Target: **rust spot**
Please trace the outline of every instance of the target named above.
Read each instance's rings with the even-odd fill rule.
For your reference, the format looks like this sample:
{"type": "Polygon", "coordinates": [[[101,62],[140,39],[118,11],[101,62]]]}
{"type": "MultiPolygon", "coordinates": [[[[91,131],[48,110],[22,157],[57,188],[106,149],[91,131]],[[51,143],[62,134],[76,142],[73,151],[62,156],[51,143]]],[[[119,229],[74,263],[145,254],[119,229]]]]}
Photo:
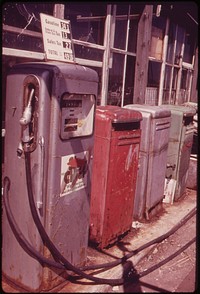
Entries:
{"type": "Polygon", "coordinates": [[[182,148],[182,152],[186,152],[188,149],[192,147],[192,142],[191,141],[189,142],[185,142],[187,143],[183,144],[182,148]]]}

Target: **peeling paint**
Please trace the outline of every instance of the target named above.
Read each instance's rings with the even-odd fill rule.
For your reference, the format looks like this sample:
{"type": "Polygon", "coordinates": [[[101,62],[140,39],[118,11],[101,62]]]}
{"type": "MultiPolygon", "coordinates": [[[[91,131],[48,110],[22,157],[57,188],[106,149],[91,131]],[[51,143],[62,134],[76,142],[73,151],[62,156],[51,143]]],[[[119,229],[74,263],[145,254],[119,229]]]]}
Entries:
{"type": "Polygon", "coordinates": [[[130,145],[128,154],[127,155],[126,161],[125,164],[125,170],[128,171],[131,165],[134,152],[133,147],[133,145],[130,145]]]}

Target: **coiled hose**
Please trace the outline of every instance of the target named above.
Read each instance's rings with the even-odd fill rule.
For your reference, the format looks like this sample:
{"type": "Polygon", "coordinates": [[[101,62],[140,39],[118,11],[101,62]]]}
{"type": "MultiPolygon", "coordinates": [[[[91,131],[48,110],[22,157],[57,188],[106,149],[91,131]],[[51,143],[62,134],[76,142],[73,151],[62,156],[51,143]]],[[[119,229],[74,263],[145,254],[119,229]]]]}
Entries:
{"type": "MultiPolygon", "coordinates": [[[[113,267],[123,263],[131,257],[139,252],[144,249],[154,244],[162,241],[171,235],[190,219],[196,212],[196,208],[191,211],[188,215],[169,231],[163,235],[159,237],[154,239],[147,243],[132,251],[123,257],[116,260],[115,261],[102,264],[86,266],[79,268],[74,266],[67,260],[64,257],[57,249],[48,236],[39,218],[35,204],[33,195],[32,190],[31,172],[30,161],[30,153],[26,152],[25,153],[26,177],[29,201],[30,206],[32,215],[37,228],[44,243],[47,246],[54,258],[60,261],[58,262],[49,260],[36,251],[25,238],[14,220],[12,213],[10,209],[8,197],[7,193],[10,187],[10,180],[6,177],[4,180],[4,187],[5,191],[4,202],[7,216],[11,227],[15,236],[22,247],[26,252],[34,258],[38,260],[41,264],[45,264],[51,267],[70,270],[84,278],[88,279],[98,284],[110,284],[111,286],[124,284],[126,278],[114,279],[110,279],[98,278],[84,272],[86,270],[92,270],[96,269],[105,268],[104,269],[113,267]]],[[[69,280],[76,277],[69,275],[69,280]]]]}
{"type": "MultiPolygon", "coordinates": [[[[10,180],[6,176],[4,180],[5,196],[3,197],[4,205],[5,209],[9,223],[14,234],[18,242],[27,254],[28,254],[33,258],[40,262],[42,266],[47,265],[51,268],[51,267],[63,270],[67,269],[65,267],[65,266],[57,262],[50,260],[46,258],[34,249],[26,239],[16,223],[14,217],[10,208],[8,193],[9,188],[10,184],[10,180]]],[[[194,238],[191,240],[177,251],[165,259],[148,269],[138,274],[137,274],[133,271],[129,271],[129,278],[131,278],[131,283],[134,276],[135,281],[162,266],[174,258],[182,252],[192,244],[196,239],[197,238],[194,238]]],[[[195,210],[193,210],[187,215],[186,219],[182,225],[190,218],[194,215],[195,210]]],[[[109,263],[105,263],[107,264],[97,265],[98,268],[103,267],[103,265],[107,265],[105,266],[108,267],[109,263]]],[[[69,275],[68,278],[73,281],[75,280],[75,277],[69,275]]]]}
{"type": "Polygon", "coordinates": [[[50,239],[45,230],[42,224],[38,215],[34,200],[32,189],[31,169],[30,162],[30,154],[29,152],[25,152],[25,157],[26,177],[28,194],[29,202],[30,207],[33,219],[35,223],[41,237],[44,243],[47,247],[53,256],[56,256],[59,261],[69,270],[87,279],[95,282],[96,283],[102,284],[119,285],[124,283],[124,279],[107,279],[95,277],[91,275],[85,273],[85,272],[74,266],[63,256],[50,239]]]}

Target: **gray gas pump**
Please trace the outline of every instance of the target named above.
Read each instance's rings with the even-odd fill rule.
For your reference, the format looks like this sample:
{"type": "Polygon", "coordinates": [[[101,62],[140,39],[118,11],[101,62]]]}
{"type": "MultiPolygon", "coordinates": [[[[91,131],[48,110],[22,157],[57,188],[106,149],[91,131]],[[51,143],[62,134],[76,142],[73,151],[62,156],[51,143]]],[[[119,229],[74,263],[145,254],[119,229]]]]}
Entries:
{"type": "MultiPolygon", "coordinates": [[[[41,237],[33,220],[31,209],[28,199],[28,191],[31,189],[39,218],[46,232],[52,241],[65,258],[74,265],[83,265],[86,260],[86,254],[88,242],[89,216],[90,181],[92,164],[95,103],[97,97],[98,79],[97,73],[93,70],[76,64],[69,64],[57,62],[38,62],[15,65],[7,78],[6,104],[4,176],[9,180],[9,202],[12,215],[21,231],[30,244],[42,255],[49,260],[54,260],[41,237]],[[29,157],[29,165],[25,165],[26,153],[29,157]],[[27,183],[27,173],[30,173],[29,181],[27,183]]],[[[53,287],[62,281],[62,275],[59,270],[55,271],[43,265],[25,252],[16,239],[11,229],[3,204],[2,233],[2,272],[7,279],[24,288],[33,291],[46,290],[53,287]]]]}

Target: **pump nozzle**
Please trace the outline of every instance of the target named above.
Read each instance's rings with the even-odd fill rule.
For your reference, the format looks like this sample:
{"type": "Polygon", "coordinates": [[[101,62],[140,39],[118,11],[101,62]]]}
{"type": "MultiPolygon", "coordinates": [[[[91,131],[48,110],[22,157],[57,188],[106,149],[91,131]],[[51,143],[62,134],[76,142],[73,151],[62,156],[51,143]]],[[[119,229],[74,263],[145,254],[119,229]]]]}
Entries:
{"type": "Polygon", "coordinates": [[[20,119],[20,124],[24,126],[28,125],[30,123],[32,114],[32,108],[31,104],[34,92],[34,89],[31,89],[30,97],[28,102],[27,106],[26,106],[22,116],[20,119]]]}

